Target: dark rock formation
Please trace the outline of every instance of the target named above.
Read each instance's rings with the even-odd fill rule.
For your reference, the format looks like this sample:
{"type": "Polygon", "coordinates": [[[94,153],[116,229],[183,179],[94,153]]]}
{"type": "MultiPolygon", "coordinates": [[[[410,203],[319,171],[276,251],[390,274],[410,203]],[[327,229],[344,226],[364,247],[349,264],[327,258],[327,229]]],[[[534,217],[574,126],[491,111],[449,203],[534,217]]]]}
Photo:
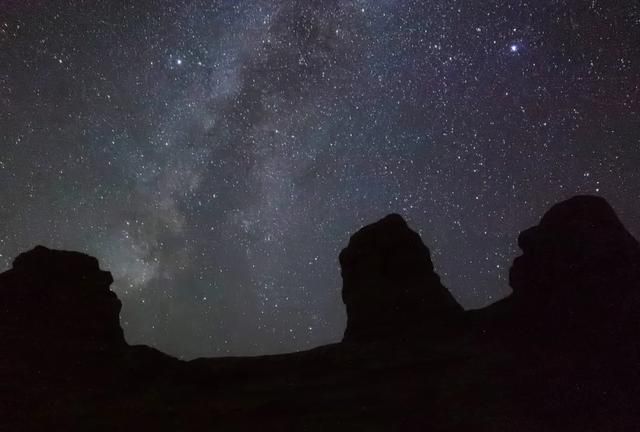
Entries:
{"type": "Polygon", "coordinates": [[[625,228],[605,199],[593,196],[577,196],[553,206],[543,217],[539,224],[521,233],[517,241],[523,252],[514,262],[509,274],[513,293],[509,298],[486,309],[486,314],[499,310],[497,326],[520,334],[525,331],[530,336],[557,343],[564,349],[597,350],[620,344],[621,340],[632,341],[640,332],[640,246],[625,228]]]}
{"type": "Polygon", "coordinates": [[[109,289],[111,275],[99,269],[97,260],[82,254],[37,248],[16,258],[13,268],[0,277],[0,430],[42,430],[267,431],[299,430],[438,431],[632,431],[640,426],[640,380],[638,350],[638,289],[640,265],[640,248],[602,198],[577,197],[552,207],[537,226],[522,233],[519,240],[523,252],[511,269],[513,296],[479,311],[462,312],[434,273],[427,247],[399,216],[393,214],[357,232],[340,256],[349,322],[345,342],[373,341],[373,343],[340,343],[298,353],[252,358],[200,359],[182,363],[147,347],[126,345],[118,321],[119,301],[109,289]],[[468,327],[451,331],[462,321],[468,327]]]}
{"type": "Polygon", "coordinates": [[[0,339],[9,352],[29,357],[44,352],[53,358],[89,355],[104,355],[122,350],[126,345],[119,322],[120,302],[115,294],[109,288],[113,280],[109,272],[100,270],[97,259],[80,253],[52,250],[39,246],[18,256],[14,261],[12,269],[0,275],[0,339]]]}
{"type": "Polygon", "coordinates": [[[449,330],[460,322],[463,310],[440,281],[439,277],[434,271],[429,251],[416,232],[411,230],[401,216],[393,214],[363,228],[352,236],[347,247],[339,255],[343,281],[342,297],[346,306],[348,319],[344,337],[344,342],[410,338],[416,335],[435,335],[449,330]]]}
{"type": "Polygon", "coordinates": [[[476,354],[486,359],[490,354],[482,351],[487,347],[510,353],[512,360],[505,365],[518,370],[503,385],[533,408],[536,417],[545,421],[545,430],[620,430],[635,429],[640,421],[633,408],[640,403],[640,375],[637,366],[640,361],[640,315],[640,246],[625,228],[607,202],[596,196],[578,196],[555,205],[544,215],[539,224],[522,232],[517,240],[523,254],[516,258],[510,271],[511,296],[482,310],[468,313],[471,331],[482,334],[487,342],[476,354]],[[583,413],[572,417],[571,412],[583,413]]]}
{"type": "Polygon", "coordinates": [[[109,272],[101,270],[96,259],[82,253],[54,250],[38,246],[32,250],[20,255],[14,260],[12,269],[0,274],[0,430],[114,430],[117,422],[107,428],[97,427],[96,422],[103,423],[116,414],[108,407],[111,402],[140,397],[141,388],[145,393],[159,376],[175,368],[176,361],[152,348],[141,346],[130,346],[126,343],[119,323],[120,301],[110,289],[113,278],[109,272]]]}
{"type": "Polygon", "coordinates": [[[592,196],[578,196],[553,206],[544,216],[538,225],[521,233],[517,242],[524,253],[514,261],[510,274],[510,281],[514,295],[531,325],[539,324],[556,330],[581,331],[614,323],[620,325],[637,321],[640,304],[640,246],[624,227],[610,206],[604,199],[592,196]]]}

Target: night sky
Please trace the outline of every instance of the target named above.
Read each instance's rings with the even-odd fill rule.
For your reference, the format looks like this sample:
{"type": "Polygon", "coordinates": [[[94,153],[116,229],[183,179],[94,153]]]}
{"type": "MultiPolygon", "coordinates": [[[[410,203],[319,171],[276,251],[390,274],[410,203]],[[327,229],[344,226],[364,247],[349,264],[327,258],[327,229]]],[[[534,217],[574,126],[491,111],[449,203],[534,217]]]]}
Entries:
{"type": "Polygon", "coordinates": [[[0,270],[8,269],[14,256],[38,244],[90,253],[115,275],[114,289],[124,304],[121,319],[128,342],[148,344],[180,357],[262,354],[298,350],[340,340],[345,323],[337,256],[355,230],[393,211],[402,214],[428,245],[444,283],[465,308],[481,307],[508,294],[508,267],[517,253],[517,232],[535,223],[552,203],[582,192],[607,197],[633,234],[640,235],[640,2],[619,0],[407,1],[398,0],[272,1],[101,1],[1,0],[0,5],[0,270]]]}

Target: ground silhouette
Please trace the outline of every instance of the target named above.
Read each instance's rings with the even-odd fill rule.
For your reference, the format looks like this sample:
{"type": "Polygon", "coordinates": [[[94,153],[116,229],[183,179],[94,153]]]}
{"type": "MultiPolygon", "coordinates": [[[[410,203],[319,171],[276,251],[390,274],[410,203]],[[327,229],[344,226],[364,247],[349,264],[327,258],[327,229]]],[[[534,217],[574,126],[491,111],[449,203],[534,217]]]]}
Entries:
{"type": "Polygon", "coordinates": [[[198,359],[185,363],[147,347],[126,345],[118,320],[120,303],[109,287],[113,279],[90,256],[38,247],[16,258],[12,269],[0,275],[0,430],[226,430],[274,430],[591,431],[636,430],[640,424],[638,314],[640,286],[640,247],[602,197],[579,196],[553,206],[536,226],[521,233],[518,242],[522,252],[510,270],[513,295],[482,310],[462,312],[433,270],[428,249],[399,215],[391,215],[355,233],[340,257],[348,322],[344,342],[298,353],[250,358],[198,359]]]}

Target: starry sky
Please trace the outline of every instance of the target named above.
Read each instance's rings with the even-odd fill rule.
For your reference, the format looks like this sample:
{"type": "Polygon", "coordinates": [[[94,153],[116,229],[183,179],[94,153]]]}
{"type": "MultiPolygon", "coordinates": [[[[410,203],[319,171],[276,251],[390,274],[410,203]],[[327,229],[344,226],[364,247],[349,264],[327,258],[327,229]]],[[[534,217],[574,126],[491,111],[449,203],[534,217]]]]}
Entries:
{"type": "Polygon", "coordinates": [[[508,267],[517,253],[516,234],[537,221],[550,204],[581,192],[606,196],[636,237],[640,232],[640,3],[633,1],[593,0],[395,0],[145,1],[1,0],[0,5],[0,270],[8,269],[14,256],[38,244],[90,253],[115,275],[114,289],[123,303],[121,319],[128,342],[148,344],[182,358],[288,352],[340,340],[345,323],[337,256],[355,230],[393,211],[402,214],[430,248],[438,272],[461,305],[477,309],[508,294],[508,267]]]}

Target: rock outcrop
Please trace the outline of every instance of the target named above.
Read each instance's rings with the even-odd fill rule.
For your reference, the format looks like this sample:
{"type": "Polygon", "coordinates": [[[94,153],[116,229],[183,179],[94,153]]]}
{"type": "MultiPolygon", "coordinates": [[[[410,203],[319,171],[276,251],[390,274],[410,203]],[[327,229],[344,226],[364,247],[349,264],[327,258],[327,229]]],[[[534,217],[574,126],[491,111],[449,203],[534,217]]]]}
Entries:
{"type": "Polygon", "coordinates": [[[101,270],[96,259],[82,253],[52,250],[38,245],[31,251],[21,254],[14,260],[12,269],[0,275],[0,339],[8,352],[28,357],[46,352],[49,358],[77,358],[87,355],[105,355],[120,351],[127,346],[119,323],[120,301],[110,289],[113,278],[109,272],[101,270]]]}
{"type": "MultiPolygon", "coordinates": [[[[542,218],[539,224],[522,232],[517,239],[523,254],[515,259],[510,271],[511,296],[482,310],[469,312],[471,331],[483,334],[487,343],[479,345],[509,353],[514,359],[506,366],[519,371],[505,383],[515,397],[523,397],[536,412],[535,417],[549,423],[542,429],[561,430],[624,430],[636,428],[640,421],[634,407],[640,402],[640,374],[637,368],[640,357],[640,315],[640,246],[623,225],[606,200],[595,196],[577,196],[552,206],[542,218]],[[584,414],[571,416],[573,410],[584,414]]],[[[477,358],[489,358],[491,353],[478,351],[477,358]]]]}
{"type": "Polygon", "coordinates": [[[297,353],[263,357],[206,359],[181,362],[147,347],[126,345],[118,322],[119,302],[109,288],[112,280],[95,259],[82,254],[38,248],[17,257],[12,269],[0,276],[0,430],[195,430],[281,430],[462,431],[567,431],[637,430],[640,423],[640,380],[638,346],[640,247],[602,198],[579,196],[552,207],[536,226],[520,234],[519,243],[523,251],[511,269],[512,296],[480,311],[463,312],[435,274],[427,247],[399,215],[391,215],[356,232],[340,255],[348,320],[344,342],[297,353]]]}
{"type": "Polygon", "coordinates": [[[510,297],[479,312],[486,315],[499,310],[496,315],[502,318],[494,323],[500,328],[509,330],[522,337],[522,333],[558,344],[562,349],[595,350],[606,350],[635,339],[640,332],[640,319],[637,312],[640,308],[640,245],[625,228],[606,200],[593,196],[577,196],[554,206],[544,215],[539,224],[522,232],[517,240],[523,254],[514,260],[510,273],[510,283],[514,293],[510,297]]]}
{"type": "Polygon", "coordinates": [[[519,302],[528,308],[530,319],[544,321],[556,327],[581,328],[593,326],[595,320],[603,322],[630,318],[629,313],[637,314],[637,309],[627,310],[632,304],[640,307],[640,246],[625,228],[607,202],[602,198],[591,196],[577,196],[554,206],[545,214],[538,225],[521,233],[517,241],[523,252],[514,262],[510,272],[510,283],[519,302]]]}
{"type": "Polygon", "coordinates": [[[377,222],[364,227],[352,236],[347,247],[339,255],[343,281],[342,296],[347,312],[347,325],[344,336],[344,342],[414,338],[419,335],[423,336],[446,335],[461,322],[463,310],[443,285],[434,270],[429,251],[417,233],[410,229],[402,217],[396,214],[392,214],[377,222]]]}
{"type": "Polygon", "coordinates": [[[0,426],[0,430],[114,430],[119,422],[117,414],[110,405],[129,398],[144,400],[139,392],[146,392],[158,378],[176,369],[178,362],[154,349],[143,346],[129,346],[125,341],[119,319],[121,304],[115,293],[109,289],[113,279],[109,272],[101,270],[96,259],[82,253],[54,250],[38,246],[14,259],[12,268],[0,275],[0,426]],[[99,424],[112,424],[101,429],[99,424]]]}

